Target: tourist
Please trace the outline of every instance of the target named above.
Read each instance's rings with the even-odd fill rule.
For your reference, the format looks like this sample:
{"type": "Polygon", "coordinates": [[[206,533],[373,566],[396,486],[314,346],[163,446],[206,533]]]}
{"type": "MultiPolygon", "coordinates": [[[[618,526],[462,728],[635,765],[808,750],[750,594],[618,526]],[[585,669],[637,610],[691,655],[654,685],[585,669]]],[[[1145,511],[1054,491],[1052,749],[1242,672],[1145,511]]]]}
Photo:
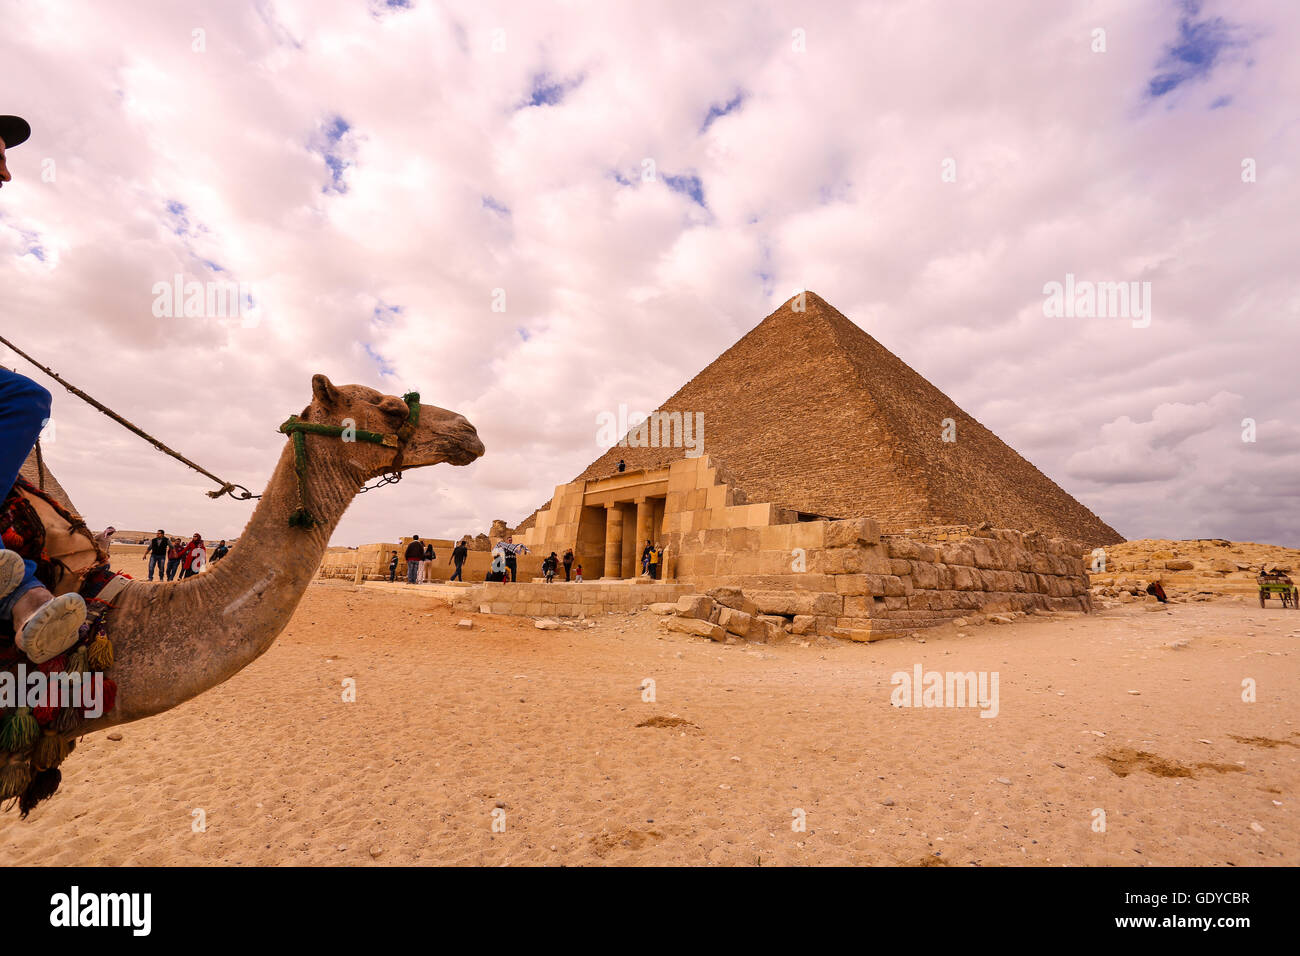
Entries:
{"type": "Polygon", "coordinates": [[[552,551],[547,558],[543,561],[542,569],[546,584],[553,583],[558,565],[558,560],[556,552],[552,551]]]}
{"type": "MultiPolygon", "coordinates": [[[[35,561],[26,559],[0,542],[0,619],[13,627],[16,645],[34,663],[43,663],[58,655],[76,642],[87,612],[83,599],[75,593],[55,597],[37,578],[35,561]]],[[[18,478],[22,465],[35,446],[41,431],[50,420],[52,400],[48,390],[19,373],[0,368],[0,498],[7,496],[18,478]]],[[[31,132],[28,123],[19,116],[0,116],[0,184],[12,180],[5,164],[5,150],[25,142],[31,132]]]]}
{"type": "Polygon", "coordinates": [[[404,557],[407,563],[407,584],[415,584],[417,580],[419,565],[423,558],[424,549],[417,534],[413,535],[404,552],[404,557]]]}
{"type": "Polygon", "coordinates": [[[660,564],[662,560],[662,549],[648,545],[648,574],[652,580],[657,580],[659,575],[660,564]]]}
{"type": "MultiPolygon", "coordinates": [[[[26,559],[0,542],[0,619],[13,628],[17,645],[33,663],[41,664],[60,654],[76,642],[87,612],[83,599],[75,593],[55,597],[37,578],[35,561],[26,559]]],[[[20,374],[0,368],[0,497],[7,496],[18,477],[22,466],[50,417],[52,399],[47,389],[20,374]]],[[[14,147],[27,138],[27,123],[16,117],[2,116],[0,120],[0,181],[9,179],[3,160],[5,143],[14,147]]]]}
{"type": "Polygon", "coordinates": [[[574,555],[572,549],[566,549],[562,560],[565,576],[565,581],[568,582],[571,580],[571,571],[574,560],[574,555]]]}
{"type": "Polygon", "coordinates": [[[389,562],[389,583],[395,582],[395,580],[399,559],[397,550],[392,550],[389,562]]]}
{"type": "Polygon", "coordinates": [[[507,568],[510,572],[510,580],[518,580],[517,556],[522,553],[529,553],[529,549],[523,545],[514,545],[512,536],[496,546],[504,553],[507,568]]]}
{"type": "Polygon", "coordinates": [[[148,570],[148,580],[153,581],[155,566],[158,572],[159,581],[164,580],[166,564],[170,542],[163,529],[159,529],[157,536],[151,539],[147,546],[148,570]]]}
{"type": "Polygon", "coordinates": [[[642,575],[650,575],[651,552],[653,548],[651,541],[647,540],[643,549],[641,557],[642,575]]]}
{"type": "Polygon", "coordinates": [[[172,538],[167,553],[167,580],[170,581],[174,580],[181,564],[182,556],[182,550],[181,543],[179,538],[172,538]]]}
{"type": "Polygon", "coordinates": [[[211,561],[215,563],[225,557],[229,552],[229,548],[224,539],[222,539],[216,549],[214,549],[211,559],[211,561]]]}
{"type": "Polygon", "coordinates": [[[421,563],[420,577],[421,583],[432,583],[432,566],[433,562],[436,558],[436,553],[430,541],[426,542],[423,559],[421,563]]]}
{"type": "Polygon", "coordinates": [[[578,563],[575,568],[575,582],[580,583],[583,581],[583,572],[582,567],[580,563],[578,563]]]}
{"type": "Polygon", "coordinates": [[[463,538],[452,551],[450,560],[454,563],[454,571],[448,581],[459,580],[463,582],[463,575],[462,577],[463,566],[467,558],[468,548],[463,538]]]}
{"type": "Polygon", "coordinates": [[[498,550],[493,552],[490,570],[486,576],[485,580],[492,582],[499,582],[503,581],[507,568],[503,551],[498,550]]]}
{"type": "Polygon", "coordinates": [[[183,568],[181,576],[183,580],[196,575],[202,570],[206,560],[206,549],[203,541],[199,533],[195,533],[190,541],[183,550],[182,559],[183,568]]]}

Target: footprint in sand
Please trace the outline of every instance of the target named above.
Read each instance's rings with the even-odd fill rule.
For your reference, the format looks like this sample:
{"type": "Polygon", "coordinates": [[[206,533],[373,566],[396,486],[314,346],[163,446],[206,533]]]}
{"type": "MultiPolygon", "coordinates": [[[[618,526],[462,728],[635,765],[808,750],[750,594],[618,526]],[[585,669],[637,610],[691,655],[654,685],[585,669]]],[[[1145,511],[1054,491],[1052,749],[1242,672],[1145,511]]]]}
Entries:
{"type": "Polygon", "coordinates": [[[1244,767],[1234,764],[1207,762],[1201,762],[1191,765],[1184,765],[1152,753],[1125,748],[1117,748],[1106,752],[1098,757],[1118,776],[1125,777],[1137,771],[1143,771],[1159,777],[1172,778],[1195,778],[1198,770],[1208,770],[1221,773],[1245,771],[1244,767]]]}
{"type": "Polygon", "coordinates": [[[639,728],[644,727],[673,728],[678,727],[687,727],[699,730],[698,726],[687,720],[676,717],[655,716],[635,725],[639,728]]]}

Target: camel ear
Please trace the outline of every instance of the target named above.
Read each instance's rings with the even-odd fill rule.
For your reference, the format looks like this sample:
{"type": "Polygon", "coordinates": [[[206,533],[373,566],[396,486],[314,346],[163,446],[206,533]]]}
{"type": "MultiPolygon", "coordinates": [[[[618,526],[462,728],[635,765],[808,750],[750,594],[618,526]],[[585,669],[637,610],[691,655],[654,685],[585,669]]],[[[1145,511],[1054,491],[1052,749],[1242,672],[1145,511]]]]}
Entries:
{"type": "Polygon", "coordinates": [[[337,403],[339,396],[339,391],[329,380],[327,376],[317,373],[312,377],[312,388],[315,399],[324,405],[331,406],[337,403]]]}

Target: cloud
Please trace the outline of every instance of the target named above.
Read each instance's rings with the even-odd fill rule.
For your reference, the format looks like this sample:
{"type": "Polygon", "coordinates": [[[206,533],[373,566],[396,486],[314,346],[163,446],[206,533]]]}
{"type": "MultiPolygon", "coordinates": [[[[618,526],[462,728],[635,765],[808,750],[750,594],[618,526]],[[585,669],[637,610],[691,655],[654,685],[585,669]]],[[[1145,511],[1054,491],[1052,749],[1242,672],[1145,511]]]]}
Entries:
{"type": "MultiPolygon", "coordinates": [[[[870,2],[742,8],[668,0],[650,17],[629,6],[299,1],[139,5],[80,1],[7,19],[0,46],[11,82],[4,109],[32,120],[33,138],[8,156],[15,180],[0,190],[0,269],[7,334],[105,402],[220,474],[260,491],[284,444],[274,427],[306,404],[312,372],[422,397],[471,417],[490,451],[481,463],[414,472],[398,486],[358,498],[337,532],[339,544],[482,530],[496,516],[517,522],[597,456],[595,416],[620,405],[652,409],[798,288],[815,289],[1126,535],[1214,533],[1300,544],[1294,454],[1300,289],[1293,270],[1300,65],[1290,51],[1300,7],[1111,2],[1089,12],[1024,0],[988,7],[870,2]],[[1143,330],[1122,319],[1046,319],[1040,289],[1070,273],[1096,281],[1151,281],[1154,320],[1143,330]],[[152,288],[175,277],[248,283],[258,322],[155,317],[152,288]],[[1091,29],[1106,26],[1110,52],[1091,52],[1091,29]],[[1243,417],[1259,421],[1257,443],[1239,441],[1243,417]],[[1245,158],[1258,167],[1255,182],[1241,181],[1245,158]]],[[[227,539],[240,531],[250,506],[206,500],[207,484],[60,392],[48,460],[93,525],[194,527],[227,539]]]]}

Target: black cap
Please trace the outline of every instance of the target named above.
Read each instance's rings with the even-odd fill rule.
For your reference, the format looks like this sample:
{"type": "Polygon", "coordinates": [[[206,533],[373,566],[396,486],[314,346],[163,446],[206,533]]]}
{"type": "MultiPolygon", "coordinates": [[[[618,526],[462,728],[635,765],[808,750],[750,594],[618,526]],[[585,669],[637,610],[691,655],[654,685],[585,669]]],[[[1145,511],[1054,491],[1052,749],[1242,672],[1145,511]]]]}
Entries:
{"type": "Polygon", "coordinates": [[[31,128],[27,121],[20,117],[11,115],[0,115],[0,137],[6,148],[11,148],[19,145],[27,140],[31,133],[31,128]]]}

